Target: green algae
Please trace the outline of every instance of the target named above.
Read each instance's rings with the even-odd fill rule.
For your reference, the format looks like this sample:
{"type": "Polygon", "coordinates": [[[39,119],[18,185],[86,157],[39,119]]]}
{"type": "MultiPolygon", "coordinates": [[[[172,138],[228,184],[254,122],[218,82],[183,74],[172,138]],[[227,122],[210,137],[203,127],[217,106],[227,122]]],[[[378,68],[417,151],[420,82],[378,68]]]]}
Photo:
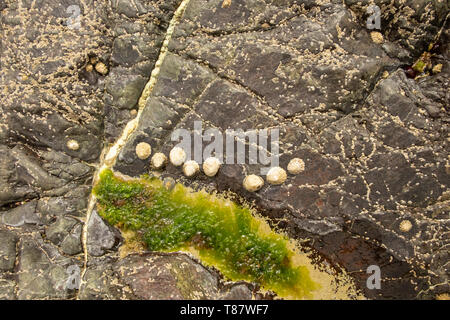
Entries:
{"type": "Polygon", "coordinates": [[[178,183],[172,190],[168,190],[158,178],[124,179],[115,176],[109,168],[101,172],[99,181],[93,191],[97,198],[100,215],[111,224],[116,225],[125,230],[131,230],[137,233],[140,240],[146,244],[148,250],[157,251],[173,251],[194,249],[202,261],[219,269],[225,276],[234,281],[245,280],[259,283],[263,288],[274,291],[281,296],[300,298],[310,298],[313,290],[318,289],[318,285],[312,281],[306,267],[295,265],[291,259],[294,253],[289,247],[289,239],[268,229],[265,221],[254,216],[249,208],[234,203],[204,192],[194,192],[178,183]]]}

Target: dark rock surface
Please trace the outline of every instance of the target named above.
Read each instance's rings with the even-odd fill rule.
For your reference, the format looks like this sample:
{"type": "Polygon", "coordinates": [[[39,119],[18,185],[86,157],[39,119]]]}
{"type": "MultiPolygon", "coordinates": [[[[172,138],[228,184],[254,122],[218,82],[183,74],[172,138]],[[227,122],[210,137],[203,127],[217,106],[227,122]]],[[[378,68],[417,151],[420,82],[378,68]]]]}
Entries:
{"type": "MultiPolygon", "coordinates": [[[[62,1],[46,0],[41,2],[23,1],[2,1],[1,53],[0,57],[2,90],[0,94],[0,207],[0,299],[70,299],[86,297],[84,291],[79,291],[81,273],[83,269],[83,254],[82,233],[93,175],[104,145],[115,140],[132,116],[129,111],[134,109],[153,68],[170,19],[180,1],[149,2],[143,1],[62,1]],[[74,5],[80,7],[80,24],[78,28],[69,28],[72,12],[68,8],[74,5]],[[99,61],[108,68],[106,75],[96,71],[95,66],[99,61]],[[68,140],[76,140],[79,146],[77,150],[68,149],[68,140]]],[[[104,261],[106,270],[120,241],[115,232],[94,214],[90,221],[86,247],[91,257],[107,255],[104,261]]],[[[118,297],[127,288],[118,287],[118,297]]],[[[90,282],[92,272],[89,268],[86,277],[90,282]]]]}
{"type": "Polygon", "coordinates": [[[105,223],[95,210],[94,210],[91,215],[89,220],[87,224],[87,249],[89,254],[93,256],[101,256],[105,254],[107,250],[111,250],[118,241],[116,241],[119,237],[117,236],[112,228],[105,223]]]}
{"type": "MultiPolygon", "coordinates": [[[[255,202],[258,209],[289,232],[292,237],[310,239],[310,245],[326,259],[350,271],[368,298],[404,298],[431,297],[435,294],[448,291],[448,264],[437,265],[433,260],[448,261],[448,202],[445,198],[449,187],[448,164],[448,49],[433,62],[445,64],[443,73],[415,81],[407,78],[400,66],[407,61],[412,61],[425,50],[442,25],[447,11],[436,2],[435,19],[419,18],[425,9],[414,2],[401,5],[398,19],[408,6],[415,12],[408,30],[403,30],[404,20],[398,21],[391,15],[383,18],[384,43],[373,43],[370,33],[361,24],[360,10],[348,10],[355,6],[324,1],[320,4],[295,2],[246,5],[244,1],[233,1],[229,8],[218,8],[219,1],[192,1],[169,46],[170,51],[161,68],[160,77],[136,130],[120,155],[116,169],[132,176],[149,171],[149,163],[138,159],[134,153],[135,145],[142,141],[150,142],[155,151],[167,153],[177,142],[170,141],[173,128],[194,129],[192,121],[202,121],[203,128],[215,128],[223,132],[229,128],[253,129],[280,127],[280,163],[284,168],[292,157],[304,159],[305,171],[296,176],[290,176],[283,186],[265,186],[258,193],[250,194],[243,189],[242,182],[246,173],[259,173],[260,165],[225,165],[214,179],[199,177],[196,182],[220,190],[231,190],[255,202]],[[372,264],[380,266],[383,279],[381,291],[366,289],[367,267],[372,264]],[[410,220],[413,226],[407,233],[398,229],[402,220],[410,220]],[[408,52],[410,60],[392,53],[392,48],[408,52]],[[437,207],[441,218],[432,218],[437,207]]],[[[188,183],[177,168],[169,166],[167,172],[188,183]]],[[[449,34],[443,34],[443,43],[449,34]]]]}
{"type": "Polygon", "coordinates": [[[148,253],[140,255],[129,255],[121,260],[107,265],[103,264],[88,269],[86,276],[86,281],[80,288],[79,299],[149,299],[153,300],[182,299],[228,299],[239,300],[252,298],[254,287],[248,284],[227,284],[220,279],[217,273],[209,270],[185,254],[157,254],[148,253]]]}
{"type": "MultiPolygon", "coordinates": [[[[191,0],[172,38],[155,87],[135,131],[118,158],[115,170],[134,176],[148,172],[149,162],[138,159],[133,150],[141,140],[150,143],[154,151],[167,153],[176,143],[169,138],[175,128],[193,129],[193,121],[202,121],[203,128],[280,129],[280,163],[284,168],[293,156],[305,160],[305,171],[280,186],[266,186],[257,193],[247,193],[241,186],[246,173],[259,173],[261,165],[224,165],[215,178],[197,177],[196,184],[221,191],[230,190],[255,203],[260,212],[296,239],[309,239],[308,243],[323,259],[350,272],[367,298],[431,298],[448,291],[450,190],[449,185],[449,58],[448,3],[444,1],[374,1],[381,9],[382,44],[374,42],[366,25],[368,1],[233,0],[229,8],[221,8],[221,0],[191,0]],[[413,64],[443,28],[440,50],[432,58],[433,65],[443,64],[442,72],[415,80],[406,77],[402,67],[413,64]],[[382,290],[366,289],[366,268],[373,264],[381,266],[382,290]],[[401,232],[400,223],[409,219],[412,229],[401,232]]],[[[185,254],[142,254],[119,259],[116,250],[122,239],[95,214],[86,222],[86,212],[93,176],[104,147],[116,139],[137,108],[137,102],[157,60],[168,25],[181,0],[159,1],[128,0],[14,1],[1,1],[0,107],[0,299],[130,299],[171,298],[245,299],[255,295],[256,289],[248,284],[224,284],[217,272],[205,268],[185,254]],[[80,7],[80,26],[73,28],[69,6],[80,7]],[[89,256],[85,277],[80,281],[85,248],[89,256]],[[86,248],[82,244],[84,224],[88,223],[86,248]],[[77,140],[79,149],[68,149],[67,141],[77,140]],[[107,67],[106,74],[95,70],[99,61],[107,67]]],[[[189,184],[178,169],[169,165],[165,173],[189,184]]]]}

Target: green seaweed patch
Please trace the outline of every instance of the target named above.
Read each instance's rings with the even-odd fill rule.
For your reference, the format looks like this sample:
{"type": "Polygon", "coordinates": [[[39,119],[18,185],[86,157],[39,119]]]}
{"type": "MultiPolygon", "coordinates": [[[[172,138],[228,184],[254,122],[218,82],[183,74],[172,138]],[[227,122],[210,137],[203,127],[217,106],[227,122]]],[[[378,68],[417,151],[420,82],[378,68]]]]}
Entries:
{"type": "Polygon", "coordinates": [[[261,218],[254,216],[249,208],[238,205],[233,202],[202,191],[195,192],[178,183],[172,190],[168,190],[158,178],[123,179],[114,175],[110,169],[106,169],[101,172],[99,181],[93,191],[97,198],[100,215],[110,223],[126,230],[132,230],[138,234],[138,238],[144,242],[150,251],[173,251],[194,249],[202,261],[219,269],[225,277],[235,281],[242,280],[257,282],[265,289],[274,291],[281,296],[299,298],[312,298],[311,292],[319,288],[318,284],[311,280],[308,269],[304,266],[294,265],[292,258],[294,253],[289,247],[289,239],[267,228],[267,223],[261,218]]]}

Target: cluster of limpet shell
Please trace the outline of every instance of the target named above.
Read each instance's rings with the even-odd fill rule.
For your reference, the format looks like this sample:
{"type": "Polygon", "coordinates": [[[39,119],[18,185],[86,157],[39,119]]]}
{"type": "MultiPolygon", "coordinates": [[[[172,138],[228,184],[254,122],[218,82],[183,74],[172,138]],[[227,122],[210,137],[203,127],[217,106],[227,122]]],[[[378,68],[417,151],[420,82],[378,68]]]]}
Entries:
{"type": "MultiPolygon", "coordinates": [[[[287,177],[287,172],[283,168],[279,167],[271,167],[266,176],[266,181],[273,185],[281,185],[286,181],[287,177]]],[[[250,192],[255,192],[259,190],[264,186],[264,182],[263,178],[257,175],[252,174],[244,177],[243,185],[246,190],[250,192]]],[[[299,158],[292,158],[287,167],[287,170],[291,174],[295,175],[304,171],[305,167],[304,161],[299,158]]]]}
{"type": "MultiPolygon", "coordinates": [[[[160,170],[164,168],[169,161],[176,167],[182,166],[182,171],[185,176],[190,178],[196,176],[200,171],[200,166],[195,160],[187,160],[187,156],[184,150],[179,147],[174,147],[169,154],[169,159],[162,153],[155,153],[150,160],[151,166],[153,169],[160,170]]],[[[271,167],[266,176],[267,182],[273,185],[281,185],[287,180],[287,174],[286,170],[280,167],[271,167]]],[[[258,175],[250,174],[244,178],[243,183],[244,188],[250,192],[255,192],[261,189],[264,185],[264,179],[258,175]]],[[[211,177],[215,176],[218,172],[221,165],[220,160],[214,157],[209,157],[203,162],[202,169],[206,176],[211,177]]],[[[305,168],[305,164],[303,160],[299,158],[292,158],[287,167],[287,171],[291,174],[295,175],[303,172],[305,168]]],[[[135,152],[137,156],[143,160],[147,159],[151,154],[151,147],[148,143],[142,142],[136,146],[135,152]]]]}

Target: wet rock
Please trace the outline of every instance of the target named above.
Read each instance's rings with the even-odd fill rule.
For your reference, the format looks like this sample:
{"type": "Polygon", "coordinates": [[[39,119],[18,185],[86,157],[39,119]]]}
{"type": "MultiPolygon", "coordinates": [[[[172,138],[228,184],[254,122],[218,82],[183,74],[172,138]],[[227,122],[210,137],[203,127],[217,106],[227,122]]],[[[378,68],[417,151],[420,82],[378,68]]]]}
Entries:
{"type": "Polygon", "coordinates": [[[37,200],[34,200],[19,206],[6,212],[1,215],[1,222],[6,225],[16,227],[22,226],[25,224],[39,224],[41,220],[36,211],[37,200]]]}
{"type": "Polygon", "coordinates": [[[441,111],[437,106],[433,105],[425,105],[425,107],[424,107],[428,113],[432,118],[438,118],[439,116],[441,111]]]}
{"type": "Polygon", "coordinates": [[[132,2],[125,0],[117,0],[112,2],[113,8],[117,9],[117,13],[121,13],[125,15],[130,18],[135,18],[140,15],[147,13],[148,11],[143,5],[140,1],[136,0],[132,2]]]}
{"type": "Polygon", "coordinates": [[[252,292],[246,284],[236,284],[238,285],[233,285],[229,291],[221,298],[224,300],[251,300],[253,296],[252,292]]]}
{"type": "Polygon", "coordinates": [[[130,288],[121,284],[117,278],[113,273],[112,266],[106,263],[102,265],[94,267],[90,267],[86,272],[78,294],[78,299],[83,300],[106,300],[133,299],[134,296],[130,288]]]}
{"type": "Polygon", "coordinates": [[[75,219],[67,217],[62,217],[58,219],[46,229],[46,238],[48,239],[55,244],[60,244],[77,223],[75,219]]]}
{"type": "Polygon", "coordinates": [[[63,240],[60,245],[61,250],[66,254],[69,255],[74,255],[78,254],[82,252],[82,247],[81,238],[82,230],[82,226],[81,224],[77,224],[71,231],[63,240]]]}
{"type": "Polygon", "coordinates": [[[14,291],[15,289],[15,285],[14,281],[2,279],[0,279],[0,300],[13,300],[15,299],[15,295],[14,291]]]}
{"type": "Polygon", "coordinates": [[[134,108],[137,104],[138,100],[145,85],[148,80],[144,77],[140,75],[133,74],[127,75],[128,71],[124,68],[114,68],[107,80],[106,87],[107,92],[111,95],[116,107],[122,109],[130,109],[134,108]]]}
{"type": "MultiPolygon", "coordinates": [[[[282,223],[291,237],[311,239],[315,250],[331,262],[344,265],[347,270],[361,270],[372,264],[383,265],[382,271],[401,263],[406,264],[409,273],[421,273],[416,282],[418,287],[427,285],[420,265],[426,261],[426,252],[432,251],[430,242],[414,235],[406,237],[398,228],[398,216],[409,216],[415,221],[424,221],[424,215],[421,209],[433,204],[448,187],[444,174],[447,124],[428,115],[425,105],[442,110],[448,102],[448,94],[436,88],[446,87],[444,62],[443,72],[424,80],[415,81],[406,77],[401,65],[420,55],[442,25],[445,6],[433,1],[429,9],[437,14],[434,18],[419,15],[428,10],[411,2],[400,4],[377,3],[381,8],[384,27],[373,38],[365,26],[368,2],[346,1],[347,6],[336,3],[308,3],[302,8],[290,7],[285,3],[271,2],[257,10],[238,1],[227,8],[221,8],[219,2],[192,0],[175,34],[169,46],[169,52],[161,67],[160,76],[133,138],[123,150],[115,169],[126,174],[137,176],[145,172],[147,166],[129,157],[131,145],[146,136],[152,137],[156,149],[166,153],[174,145],[170,133],[179,128],[194,130],[193,121],[203,121],[222,131],[231,128],[252,129],[280,127],[280,166],[285,168],[293,157],[304,161],[304,172],[288,176],[286,182],[279,186],[267,185],[256,193],[245,192],[242,183],[245,176],[259,172],[262,164],[224,164],[213,182],[218,190],[231,190],[254,202],[261,213],[273,219],[287,219],[282,223]],[[417,18],[412,29],[406,28],[406,20],[397,11],[417,18]],[[194,110],[187,113],[178,104],[185,104],[194,110]],[[414,50],[406,44],[405,38],[416,44],[414,50]],[[349,240],[355,233],[361,238],[354,242],[349,240]],[[261,27],[268,18],[270,27],[261,27]]],[[[388,280],[386,291],[370,292],[365,285],[366,274],[362,273],[354,278],[367,296],[375,298],[392,297],[392,292],[399,290],[399,297],[415,297],[418,293],[412,286],[400,280],[388,280]]],[[[169,167],[168,172],[183,180],[181,173],[169,167]]],[[[439,236],[440,246],[448,242],[439,236]]],[[[195,181],[206,186],[202,178],[195,181]]],[[[433,221],[434,228],[438,228],[439,222],[433,221]]]]}
{"type": "Polygon", "coordinates": [[[113,248],[117,241],[118,237],[115,231],[109,226],[105,223],[95,210],[92,213],[88,222],[87,248],[90,255],[96,256],[100,256],[104,254],[109,250],[113,248]]]}
{"type": "Polygon", "coordinates": [[[0,229],[0,243],[2,244],[0,248],[0,271],[4,272],[9,271],[13,271],[15,263],[16,257],[16,244],[18,239],[16,235],[8,230],[4,230],[0,229]]]}
{"type": "MultiPolygon", "coordinates": [[[[176,2],[166,2],[163,9],[152,3],[134,4],[130,7],[128,2],[119,4],[120,12],[115,11],[117,6],[106,1],[75,1],[66,5],[52,0],[33,4],[25,1],[20,6],[15,2],[2,7],[2,55],[19,58],[2,60],[2,82],[4,89],[0,94],[0,111],[3,116],[0,123],[0,227],[8,225],[19,248],[12,250],[10,233],[0,230],[4,245],[1,252],[0,298],[14,298],[37,299],[73,298],[77,288],[67,288],[68,267],[80,264],[60,254],[73,255],[82,253],[81,242],[82,224],[71,217],[85,217],[94,167],[103,146],[103,136],[114,140],[120,132],[121,126],[129,119],[128,110],[134,107],[159,53],[159,47],[176,2]],[[136,65],[117,66],[111,63],[111,56],[120,57],[120,53],[113,53],[114,38],[120,38],[125,49],[137,44],[139,56],[136,65]],[[68,5],[79,5],[82,17],[79,28],[70,28],[68,5]],[[109,73],[88,69],[87,65],[98,65],[99,60],[107,66],[109,73]],[[142,20],[129,22],[122,12],[142,20]],[[125,7],[137,10],[137,14],[130,14],[125,7]],[[70,140],[77,141],[78,147],[71,143],[67,144],[70,140]],[[44,241],[40,234],[48,236],[44,241]],[[144,18],[137,17],[149,12],[144,18]],[[8,278],[18,279],[16,283],[8,278]],[[5,273],[8,280],[3,279],[5,273]]],[[[108,236],[94,230],[93,234],[98,236],[98,251],[109,248],[108,236]]]]}
{"type": "Polygon", "coordinates": [[[79,283],[80,270],[80,262],[63,257],[58,253],[57,249],[46,244],[40,239],[38,235],[33,235],[32,238],[23,239],[19,248],[20,252],[17,275],[17,295],[18,299],[66,299],[71,297],[76,288],[69,285],[72,276],[76,278],[75,283],[79,283]],[[71,268],[75,270],[74,274],[70,273],[71,268]]]}
{"type": "Polygon", "coordinates": [[[113,26],[112,32],[115,36],[111,49],[111,60],[115,66],[110,71],[106,79],[106,88],[107,92],[105,99],[109,109],[105,114],[105,129],[106,137],[111,143],[119,135],[126,124],[130,119],[129,113],[124,111],[135,107],[145,85],[150,77],[150,74],[159,55],[159,49],[163,41],[166,28],[179,1],[172,0],[164,3],[164,5],[153,3],[138,1],[132,3],[125,1],[113,1],[112,6],[112,11],[106,22],[113,26]]]}
{"type": "MultiPolygon", "coordinates": [[[[304,171],[279,186],[266,185],[257,193],[246,192],[241,182],[248,174],[259,174],[263,164],[224,164],[214,178],[197,177],[194,182],[223,191],[230,190],[255,203],[256,208],[294,238],[309,239],[312,249],[333,265],[347,269],[368,298],[418,298],[431,298],[449,291],[445,283],[448,272],[448,200],[441,198],[449,187],[448,173],[449,73],[448,28],[443,28],[441,49],[433,49],[432,65],[442,65],[442,72],[415,80],[408,78],[400,66],[413,65],[442,28],[449,5],[444,1],[374,1],[381,9],[382,27],[374,42],[366,26],[368,1],[286,1],[258,1],[253,4],[238,0],[223,9],[221,1],[191,0],[172,38],[155,87],[144,108],[138,127],[119,155],[115,170],[135,176],[148,172],[150,161],[136,158],[135,145],[147,141],[155,151],[168,154],[175,144],[170,135],[177,128],[192,130],[194,120],[222,131],[231,128],[251,129],[280,128],[280,166],[286,168],[292,157],[304,160],[304,171]],[[382,289],[375,292],[367,289],[365,268],[370,264],[381,265],[382,289]],[[408,232],[401,231],[400,224],[405,219],[413,223],[408,232]]],[[[2,59],[2,83],[6,84],[0,95],[0,196],[1,222],[12,230],[0,231],[7,244],[0,251],[0,268],[9,278],[0,275],[0,298],[74,298],[74,290],[67,288],[68,266],[80,264],[66,256],[81,253],[81,225],[67,216],[84,218],[94,170],[104,143],[115,141],[131,117],[160,52],[165,32],[179,0],[161,2],[85,0],[81,6],[83,18],[79,29],[70,29],[66,7],[53,0],[43,2],[2,5],[2,55],[18,59],[2,59]],[[108,69],[104,76],[86,67],[102,61],[108,69]],[[69,140],[76,140],[79,148],[67,148],[69,140]],[[45,233],[49,241],[39,238],[45,233]]],[[[216,275],[185,256],[161,256],[149,254],[116,262],[113,252],[118,239],[95,212],[88,223],[89,267],[79,297],[100,299],[185,298],[249,298],[246,285],[222,286],[216,275]]],[[[165,173],[183,181],[182,171],[168,164],[165,173]]]]}
{"type": "Polygon", "coordinates": [[[0,201],[0,205],[11,203],[25,199],[36,197],[37,194],[34,188],[28,184],[23,178],[18,175],[15,165],[15,158],[11,154],[8,148],[4,145],[0,145],[0,174],[1,184],[0,201]]]}
{"type": "Polygon", "coordinates": [[[69,255],[73,255],[82,252],[81,237],[82,226],[76,219],[68,217],[62,217],[58,219],[46,229],[46,238],[56,245],[60,247],[63,252],[69,255]]]}
{"type": "Polygon", "coordinates": [[[383,0],[371,1],[366,1],[344,0],[349,7],[358,17],[363,27],[365,27],[367,19],[369,18],[368,7],[372,5],[376,5],[380,8],[381,30],[387,37],[391,41],[400,45],[417,54],[422,50],[427,48],[428,44],[434,40],[434,35],[438,32],[444,21],[449,5],[439,1],[430,1],[430,2],[410,0],[396,3],[389,3],[383,0]]]}
{"type": "Polygon", "coordinates": [[[157,257],[159,256],[143,258],[138,256],[130,256],[120,261],[115,268],[121,278],[132,290],[135,295],[142,299],[205,299],[213,297],[218,288],[218,281],[210,272],[200,265],[183,255],[173,255],[175,256],[157,257]]]}
{"type": "Polygon", "coordinates": [[[235,286],[231,284],[225,285],[221,283],[220,278],[217,272],[209,270],[185,254],[175,253],[168,254],[148,253],[130,255],[109,265],[99,265],[88,268],[83,284],[80,289],[79,295],[80,299],[168,299],[172,300],[187,299],[251,299],[252,295],[251,286],[245,283],[240,283],[235,286]]]}
{"type": "Polygon", "coordinates": [[[90,187],[86,186],[81,186],[71,185],[72,189],[67,191],[61,196],[55,196],[42,198],[38,200],[37,207],[37,211],[41,213],[46,219],[50,221],[52,219],[68,214],[75,216],[84,216],[85,212],[84,211],[86,207],[90,191],[90,187]]]}

